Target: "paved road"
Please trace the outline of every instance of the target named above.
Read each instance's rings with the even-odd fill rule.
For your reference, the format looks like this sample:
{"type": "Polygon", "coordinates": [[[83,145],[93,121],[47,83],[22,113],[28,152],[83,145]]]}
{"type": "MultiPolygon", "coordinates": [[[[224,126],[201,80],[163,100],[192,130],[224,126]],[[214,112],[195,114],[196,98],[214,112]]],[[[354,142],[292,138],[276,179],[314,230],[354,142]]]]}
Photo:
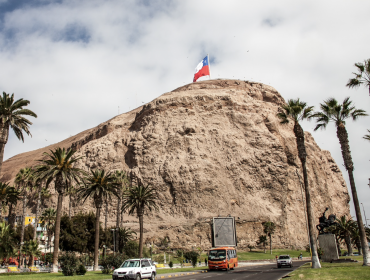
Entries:
{"type": "MultiPolygon", "coordinates": [[[[277,280],[284,276],[290,272],[296,269],[308,261],[295,261],[293,267],[294,268],[282,268],[278,269],[275,264],[257,265],[253,265],[245,267],[236,268],[235,270],[227,271],[211,271],[206,273],[202,273],[188,276],[175,277],[182,280],[198,280],[202,279],[209,280],[239,280],[243,279],[252,280],[277,280]]],[[[158,275],[157,278],[159,280],[161,275],[158,275]]]]}

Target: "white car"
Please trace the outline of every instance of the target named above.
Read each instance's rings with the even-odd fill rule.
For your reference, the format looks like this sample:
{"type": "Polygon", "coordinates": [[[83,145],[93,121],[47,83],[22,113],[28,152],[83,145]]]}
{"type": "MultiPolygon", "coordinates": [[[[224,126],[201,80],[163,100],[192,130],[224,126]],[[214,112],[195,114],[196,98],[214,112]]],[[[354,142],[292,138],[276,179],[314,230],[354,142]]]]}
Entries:
{"type": "Polygon", "coordinates": [[[293,262],[291,257],[288,255],[280,255],[277,261],[277,268],[281,268],[283,266],[287,266],[291,267],[293,266],[293,262]]]}
{"type": "Polygon", "coordinates": [[[156,268],[151,259],[129,259],[124,262],[121,266],[113,271],[112,279],[114,280],[129,279],[133,279],[137,280],[144,279],[150,279],[154,280],[156,276],[156,268]]]}

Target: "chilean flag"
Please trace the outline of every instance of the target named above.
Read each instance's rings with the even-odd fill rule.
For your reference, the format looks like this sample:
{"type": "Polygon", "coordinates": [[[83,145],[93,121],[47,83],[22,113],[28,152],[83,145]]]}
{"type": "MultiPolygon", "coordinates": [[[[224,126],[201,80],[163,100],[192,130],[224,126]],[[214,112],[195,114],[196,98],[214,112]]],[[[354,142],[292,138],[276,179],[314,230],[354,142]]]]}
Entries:
{"type": "Polygon", "coordinates": [[[209,65],[208,55],[197,65],[194,77],[193,82],[196,82],[200,77],[205,76],[210,76],[210,72],[209,65]]]}

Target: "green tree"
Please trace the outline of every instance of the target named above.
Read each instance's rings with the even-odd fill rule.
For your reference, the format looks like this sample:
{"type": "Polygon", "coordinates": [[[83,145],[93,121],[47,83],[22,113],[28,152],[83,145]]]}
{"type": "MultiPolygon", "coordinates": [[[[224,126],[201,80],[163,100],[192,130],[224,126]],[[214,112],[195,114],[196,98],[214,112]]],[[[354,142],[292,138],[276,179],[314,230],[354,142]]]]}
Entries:
{"type": "Polygon", "coordinates": [[[131,215],[136,213],[139,219],[140,232],[139,247],[139,258],[142,258],[143,250],[143,219],[145,211],[150,211],[158,209],[156,202],[157,196],[155,189],[150,186],[138,185],[140,186],[133,186],[126,191],[123,196],[122,203],[122,212],[127,212],[131,215]]]}
{"type": "Polygon", "coordinates": [[[29,256],[29,261],[28,265],[29,267],[34,266],[34,259],[35,257],[39,257],[41,256],[41,252],[38,247],[39,247],[39,245],[37,241],[33,240],[30,240],[25,242],[23,250],[23,253],[29,256]]]}
{"type": "Polygon", "coordinates": [[[264,248],[264,253],[266,253],[266,249],[267,237],[266,235],[263,235],[259,236],[259,241],[258,239],[257,244],[263,244],[264,248]]]}
{"type": "Polygon", "coordinates": [[[32,135],[29,130],[29,126],[33,123],[23,116],[31,116],[36,118],[37,116],[35,113],[28,109],[23,108],[31,103],[27,100],[19,99],[14,102],[14,94],[10,95],[4,92],[0,99],[0,174],[1,174],[4,152],[4,148],[7,143],[9,135],[9,129],[11,128],[14,132],[18,139],[24,142],[23,131],[28,135],[32,135]]]}
{"type": "Polygon", "coordinates": [[[270,246],[270,254],[272,254],[272,234],[274,234],[276,227],[274,223],[269,221],[268,222],[264,222],[263,225],[264,229],[264,233],[266,233],[269,238],[270,246]]]}
{"type": "Polygon", "coordinates": [[[370,130],[367,130],[369,134],[366,134],[363,138],[366,140],[370,141],[370,130]]]}
{"type": "Polygon", "coordinates": [[[53,267],[53,272],[58,273],[58,260],[59,246],[60,228],[60,224],[62,213],[63,196],[73,181],[79,184],[82,179],[82,176],[86,174],[82,169],[76,168],[73,166],[80,158],[73,156],[75,152],[71,149],[67,150],[64,148],[56,148],[54,151],[50,150],[51,154],[47,153],[43,153],[46,159],[40,160],[41,164],[37,168],[37,172],[41,180],[45,180],[47,188],[53,180],[54,182],[56,191],[58,192],[58,199],[56,221],[55,225],[54,240],[53,267]]]}
{"type": "Polygon", "coordinates": [[[353,73],[355,76],[355,78],[351,78],[346,85],[347,87],[352,88],[358,87],[361,85],[363,85],[369,89],[369,95],[370,93],[370,59],[364,61],[364,63],[355,63],[355,68],[356,66],[357,73],[353,73]]]}
{"type": "Polygon", "coordinates": [[[304,102],[300,101],[299,98],[295,100],[290,99],[287,104],[282,105],[278,114],[277,115],[281,120],[281,124],[288,124],[291,119],[294,123],[294,127],[293,130],[296,138],[296,142],[298,151],[298,156],[301,162],[303,172],[304,184],[305,189],[307,218],[309,234],[312,256],[312,268],[322,268],[318,257],[314,224],[313,216],[314,218],[311,202],[310,188],[308,183],[308,179],[306,165],[306,159],[307,155],[305,147],[304,132],[302,128],[299,123],[301,120],[309,119],[313,111],[313,106],[309,106],[304,102]]]}
{"type": "MultiPolygon", "coordinates": [[[[80,212],[70,218],[68,215],[63,215],[61,219],[60,246],[59,248],[63,251],[73,251],[81,253],[94,252],[95,248],[96,217],[96,216],[93,212],[85,213],[80,212]]],[[[99,222],[99,245],[100,249],[102,244],[103,244],[109,247],[112,243],[112,235],[109,229],[103,230],[99,222]]]]}
{"type": "Polygon", "coordinates": [[[96,211],[95,247],[94,256],[94,271],[98,270],[99,252],[99,231],[100,211],[104,201],[111,200],[112,195],[118,196],[118,184],[116,183],[116,179],[113,173],[109,172],[105,172],[105,170],[92,170],[85,180],[85,186],[78,190],[78,196],[82,199],[84,204],[88,198],[92,198],[94,200],[96,211]]]}
{"type": "Polygon", "coordinates": [[[5,222],[0,222],[0,257],[1,259],[5,259],[5,262],[8,262],[9,257],[11,257],[15,255],[16,242],[14,236],[13,232],[9,225],[5,222]]]}
{"type": "Polygon", "coordinates": [[[334,122],[337,129],[337,136],[340,143],[344,165],[347,170],[349,177],[355,211],[359,227],[362,250],[364,252],[363,257],[363,266],[370,266],[370,256],[362,217],[353,173],[354,169],[354,164],[352,160],[347,130],[346,129],[346,120],[349,119],[355,121],[360,117],[367,116],[366,112],[361,109],[357,109],[352,104],[352,100],[351,102],[347,96],[341,104],[334,98],[330,98],[321,103],[320,106],[321,111],[314,113],[312,117],[316,118],[317,125],[314,130],[325,129],[329,122],[334,122]]]}

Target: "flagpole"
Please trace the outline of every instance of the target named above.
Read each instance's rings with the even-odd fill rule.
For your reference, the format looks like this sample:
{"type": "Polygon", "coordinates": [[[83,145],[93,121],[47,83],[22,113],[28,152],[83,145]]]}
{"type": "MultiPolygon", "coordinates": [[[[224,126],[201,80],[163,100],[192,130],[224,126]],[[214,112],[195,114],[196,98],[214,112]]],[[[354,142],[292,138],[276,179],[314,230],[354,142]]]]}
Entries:
{"type": "Polygon", "coordinates": [[[207,54],[208,61],[209,71],[209,81],[211,79],[211,75],[210,66],[209,54],[207,54]]]}

